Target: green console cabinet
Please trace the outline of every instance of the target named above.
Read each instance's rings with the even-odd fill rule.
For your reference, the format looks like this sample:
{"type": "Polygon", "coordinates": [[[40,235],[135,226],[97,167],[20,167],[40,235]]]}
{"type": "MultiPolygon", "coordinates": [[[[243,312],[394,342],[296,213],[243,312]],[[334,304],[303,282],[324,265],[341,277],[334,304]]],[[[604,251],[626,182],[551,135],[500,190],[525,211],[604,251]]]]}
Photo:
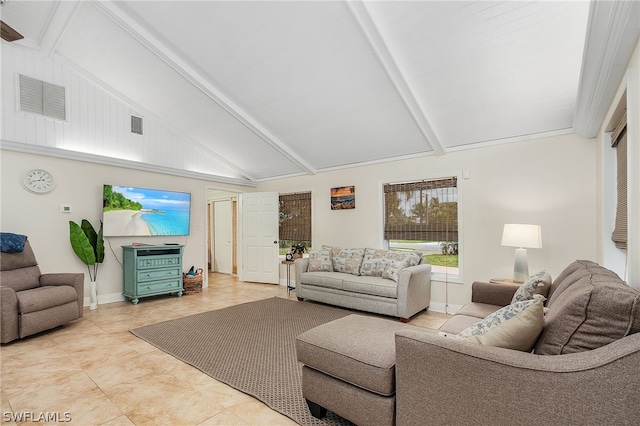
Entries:
{"type": "Polygon", "coordinates": [[[156,246],[148,245],[122,246],[123,252],[124,296],[125,300],[129,300],[136,305],[141,297],[145,297],[166,294],[175,293],[179,296],[183,295],[182,260],[183,245],[162,245],[156,246]]]}

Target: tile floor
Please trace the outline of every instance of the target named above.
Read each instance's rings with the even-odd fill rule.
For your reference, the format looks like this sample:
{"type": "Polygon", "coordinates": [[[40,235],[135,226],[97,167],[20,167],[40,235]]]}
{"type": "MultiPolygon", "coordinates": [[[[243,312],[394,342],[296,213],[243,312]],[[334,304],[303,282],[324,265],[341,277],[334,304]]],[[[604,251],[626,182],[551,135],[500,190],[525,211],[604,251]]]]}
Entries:
{"type": "MultiPolygon", "coordinates": [[[[138,305],[122,302],[102,305],[94,312],[85,307],[84,318],[60,328],[0,347],[1,379],[1,424],[43,424],[43,415],[64,424],[99,425],[294,425],[293,421],[269,408],[259,401],[215,380],[132,335],[129,329],[152,323],[274,296],[295,299],[295,290],[288,294],[284,286],[240,282],[228,275],[210,274],[208,288],[201,293],[180,297],[170,296],[142,299],[138,305]],[[31,416],[32,422],[13,422],[10,414],[31,416]]],[[[449,317],[445,314],[424,312],[415,316],[409,323],[435,329],[449,317]]]]}

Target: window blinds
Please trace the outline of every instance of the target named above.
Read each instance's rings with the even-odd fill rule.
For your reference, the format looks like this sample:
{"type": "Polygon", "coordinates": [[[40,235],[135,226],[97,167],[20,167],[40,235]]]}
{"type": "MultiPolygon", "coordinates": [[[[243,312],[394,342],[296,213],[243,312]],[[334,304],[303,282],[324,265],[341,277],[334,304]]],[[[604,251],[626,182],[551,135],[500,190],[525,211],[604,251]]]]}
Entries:
{"type": "Polygon", "coordinates": [[[612,134],[612,147],[616,148],[617,154],[617,199],[615,223],[615,227],[612,235],[612,239],[618,249],[627,250],[627,135],[626,126],[627,118],[625,113],[622,119],[612,134]]]}
{"type": "Polygon", "coordinates": [[[402,240],[451,242],[458,241],[458,232],[457,207],[458,197],[456,176],[448,178],[418,181],[404,183],[384,185],[385,213],[384,236],[385,240],[402,240]]]}
{"type": "Polygon", "coordinates": [[[311,192],[298,193],[285,194],[279,195],[279,239],[282,240],[302,242],[311,242],[311,192]]]}

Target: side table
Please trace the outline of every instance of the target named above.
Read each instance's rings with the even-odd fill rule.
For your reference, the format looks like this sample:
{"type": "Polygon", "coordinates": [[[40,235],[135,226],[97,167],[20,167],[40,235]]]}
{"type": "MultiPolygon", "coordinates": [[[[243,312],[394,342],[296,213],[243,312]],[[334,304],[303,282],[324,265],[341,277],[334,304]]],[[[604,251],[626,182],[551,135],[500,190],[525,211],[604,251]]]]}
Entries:
{"type": "Polygon", "coordinates": [[[292,289],[295,289],[295,287],[291,285],[291,266],[295,264],[295,261],[291,261],[283,260],[280,262],[285,265],[286,265],[286,273],[287,289],[288,295],[292,289]]]}

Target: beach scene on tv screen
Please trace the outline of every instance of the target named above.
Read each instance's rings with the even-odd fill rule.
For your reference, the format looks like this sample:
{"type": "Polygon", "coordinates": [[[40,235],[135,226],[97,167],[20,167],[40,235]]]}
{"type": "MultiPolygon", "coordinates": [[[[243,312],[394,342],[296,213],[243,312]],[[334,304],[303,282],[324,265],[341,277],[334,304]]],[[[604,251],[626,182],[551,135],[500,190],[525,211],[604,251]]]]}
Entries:
{"type": "Polygon", "coordinates": [[[103,185],[103,232],[105,236],[156,236],[189,235],[190,205],[191,193],[186,193],[122,186],[103,185]]]}

